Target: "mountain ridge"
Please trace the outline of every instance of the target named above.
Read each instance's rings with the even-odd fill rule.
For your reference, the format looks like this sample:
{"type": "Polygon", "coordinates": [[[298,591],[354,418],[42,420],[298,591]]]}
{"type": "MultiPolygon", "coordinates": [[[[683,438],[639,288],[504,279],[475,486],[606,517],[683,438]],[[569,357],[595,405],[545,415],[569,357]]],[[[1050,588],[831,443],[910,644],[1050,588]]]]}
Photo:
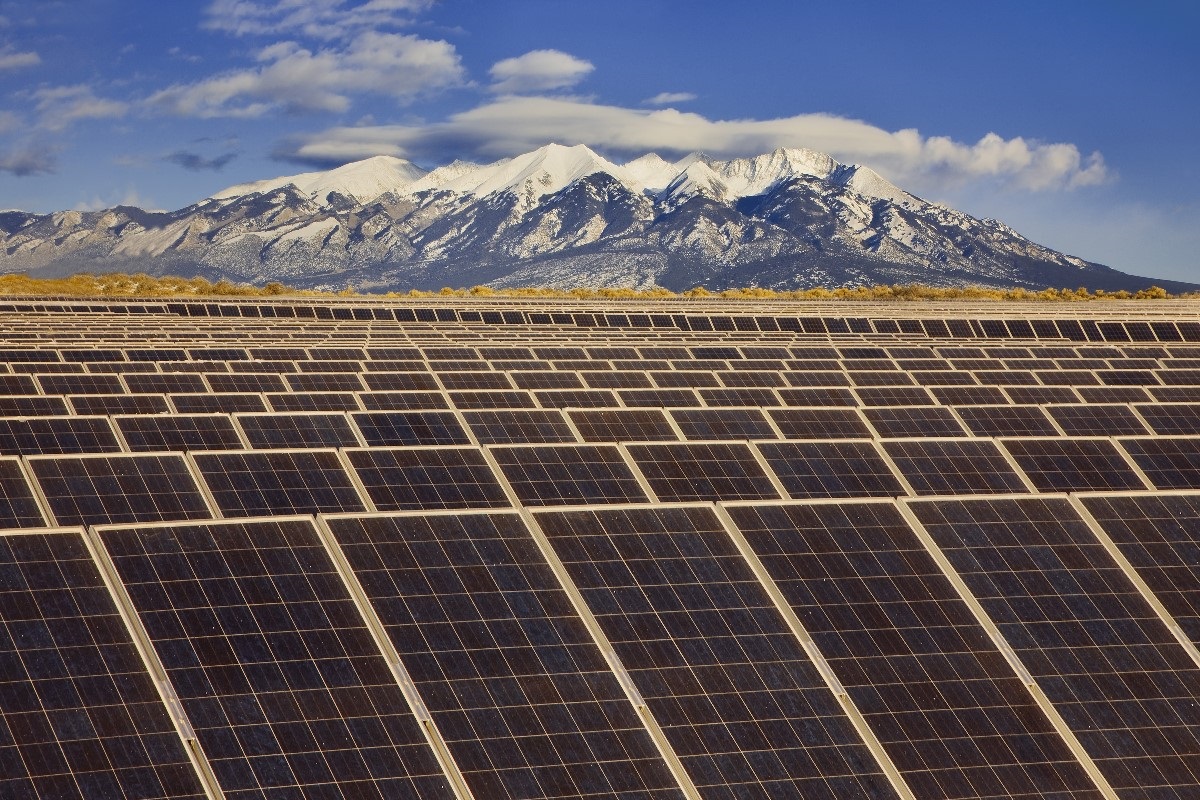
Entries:
{"type": "Polygon", "coordinates": [[[752,157],[722,161],[697,153],[671,163],[652,153],[619,165],[580,145],[549,144],[528,153],[482,165],[459,161],[428,171],[395,156],[378,156],[332,169],[233,185],[176,212],[152,212],[128,206],[40,215],[17,211],[0,212],[0,271],[51,277],[82,271],[140,271],[155,275],[188,274],[256,283],[278,280],[304,288],[379,290],[425,289],[465,285],[687,289],[697,285],[716,290],[738,286],[789,289],[879,283],[1041,288],[1141,289],[1154,283],[1174,292],[1199,289],[1198,285],[1133,276],[1037,245],[997,220],[982,220],[912,195],[864,165],[845,165],[820,152],[788,147],[752,157]]]}

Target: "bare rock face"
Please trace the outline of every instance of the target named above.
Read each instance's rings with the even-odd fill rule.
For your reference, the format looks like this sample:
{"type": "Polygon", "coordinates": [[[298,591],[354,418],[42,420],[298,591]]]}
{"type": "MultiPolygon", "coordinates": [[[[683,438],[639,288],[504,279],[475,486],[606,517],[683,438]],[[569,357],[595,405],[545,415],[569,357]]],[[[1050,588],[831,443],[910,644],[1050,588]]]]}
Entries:
{"type": "Polygon", "coordinates": [[[0,271],[51,277],[84,271],[192,275],[256,283],[280,281],[300,287],[338,289],[351,285],[387,291],[473,285],[687,289],[698,285],[713,290],[749,286],[784,289],[881,283],[1042,288],[1140,289],[1155,283],[1171,291],[1196,290],[1194,285],[1135,277],[1037,245],[996,220],[981,220],[911,195],[864,166],[839,164],[826,154],[787,148],[752,158],[720,162],[697,153],[672,164],[651,153],[620,166],[583,147],[549,146],[486,166],[458,162],[427,172],[400,158],[376,157],[330,170],[240,184],[178,211],[161,213],[124,206],[94,212],[0,213],[0,271]]]}

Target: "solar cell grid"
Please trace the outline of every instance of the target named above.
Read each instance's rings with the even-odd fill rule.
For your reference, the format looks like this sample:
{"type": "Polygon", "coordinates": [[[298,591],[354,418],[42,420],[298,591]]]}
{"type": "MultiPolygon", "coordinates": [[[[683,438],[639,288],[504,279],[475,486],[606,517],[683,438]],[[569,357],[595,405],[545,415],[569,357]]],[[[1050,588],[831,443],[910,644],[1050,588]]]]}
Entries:
{"type": "Polygon", "coordinates": [[[528,446],[494,447],[490,451],[516,495],[524,505],[531,506],[648,502],[649,498],[616,447],[603,445],[547,446],[538,447],[528,446]]]}
{"type": "Polygon", "coordinates": [[[1120,550],[1193,644],[1200,644],[1200,510],[1200,495],[1157,493],[1152,495],[1093,495],[1080,497],[1081,503],[1120,550]]]}
{"type": "Polygon", "coordinates": [[[734,439],[740,440],[763,439],[777,439],[778,435],[761,410],[750,408],[721,408],[719,409],[677,409],[670,411],[671,415],[686,439],[695,440],[734,439]]]}
{"type": "Polygon", "coordinates": [[[111,374],[41,374],[36,377],[43,393],[49,395],[100,394],[125,394],[126,390],[120,376],[111,374]]]}
{"type": "Polygon", "coordinates": [[[171,412],[165,396],[144,394],[142,395],[75,395],[67,398],[75,415],[82,416],[91,416],[125,414],[165,414],[171,412]]]}
{"type": "Polygon", "coordinates": [[[0,795],[9,798],[127,798],[131,800],[164,800],[206,797],[182,743],[97,567],[77,530],[0,536],[0,737],[0,795]]]}
{"type": "Polygon", "coordinates": [[[476,797],[682,797],[670,774],[588,632],[517,515],[333,518],[327,522],[406,665],[476,797]]]}
{"type": "Polygon", "coordinates": [[[1095,403],[1082,405],[1049,406],[1046,410],[1068,436],[1135,436],[1149,433],[1128,405],[1107,405],[1095,403]]]}
{"type": "Polygon", "coordinates": [[[947,495],[1024,493],[1030,490],[993,442],[976,440],[907,440],[884,442],[882,446],[908,483],[918,495],[947,495]]]}
{"type": "Polygon", "coordinates": [[[860,497],[896,496],[908,493],[870,441],[801,441],[781,443],[762,442],[756,446],[791,498],[860,497]]]}
{"type": "Polygon", "coordinates": [[[932,536],[1112,786],[1123,797],[1183,798],[1193,796],[1200,781],[1200,723],[1193,712],[1200,694],[1200,671],[1065,498],[911,501],[910,508],[932,536]]]}
{"type": "Polygon", "coordinates": [[[941,406],[911,407],[880,407],[864,407],[862,413],[881,438],[944,437],[967,435],[951,410],[941,406]]]}
{"type": "Polygon", "coordinates": [[[1141,479],[1123,458],[1115,445],[1111,441],[1100,439],[1005,439],[1001,443],[1039,492],[1064,492],[1113,490],[1117,491],[1147,488],[1141,479]]]}
{"type": "Polygon", "coordinates": [[[172,394],[167,397],[178,413],[189,414],[231,413],[242,412],[264,412],[268,410],[263,397],[257,394],[237,393],[216,393],[212,394],[172,394]]]}
{"type": "Polygon", "coordinates": [[[213,516],[181,455],[138,455],[115,456],[59,456],[33,457],[28,460],[28,466],[58,525],[86,525],[208,518],[213,516]]]}
{"type": "Polygon", "coordinates": [[[849,503],[731,507],[730,515],[844,685],[918,798],[1097,798],[1102,796],[939,568],[892,504],[849,503]]]}
{"type": "Polygon", "coordinates": [[[285,375],[288,387],[293,391],[314,392],[356,392],[365,388],[357,375],[350,373],[302,373],[285,375]]]}
{"type": "Polygon", "coordinates": [[[231,419],[223,415],[156,415],[152,416],[129,416],[117,417],[113,420],[130,450],[137,452],[158,451],[219,450],[240,449],[244,446],[231,419]]]}
{"type": "Polygon", "coordinates": [[[872,433],[856,410],[844,408],[781,408],[768,410],[768,414],[786,439],[870,438],[872,433]]]}
{"type": "Polygon", "coordinates": [[[193,457],[201,474],[222,514],[229,517],[245,517],[273,515],[355,512],[368,510],[352,481],[333,451],[312,450],[308,451],[256,451],[209,453],[196,453],[193,457]]]}
{"type": "Polygon", "coordinates": [[[1200,435],[1200,403],[1163,403],[1154,404],[1136,404],[1134,407],[1139,415],[1150,425],[1154,433],[1164,435],[1200,435]]]}
{"type": "Polygon", "coordinates": [[[301,519],[104,530],[101,535],[227,798],[409,798],[450,796],[450,787],[392,675],[311,523],[301,519]]]}
{"type": "Polygon", "coordinates": [[[847,407],[859,405],[858,397],[847,388],[832,387],[826,388],[817,388],[783,388],[776,390],[785,405],[800,407],[823,407],[842,406],[847,407]]]}
{"type": "Polygon", "coordinates": [[[106,417],[36,417],[27,419],[13,418],[0,418],[0,454],[19,455],[114,452],[120,451],[121,447],[106,417]]]}
{"type": "Polygon", "coordinates": [[[623,442],[677,440],[678,436],[667,418],[661,411],[649,409],[587,409],[583,410],[572,410],[567,413],[583,440],[589,442],[623,442]]]}
{"type": "Polygon", "coordinates": [[[925,388],[913,386],[881,386],[879,387],[861,387],[853,389],[863,406],[905,406],[934,405],[934,401],[925,388]]]}
{"type": "Polygon", "coordinates": [[[362,380],[370,390],[429,391],[437,391],[440,387],[433,374],[419,372],[367,372],[362,375],[362,380]]]}
{"type": "Polygon", "coordinates": [[[703,798],[891,797],[895,794],[783,619],[709,508],[680,507],[537,513],[537,518],[703,798]]]}
{"type": "Polygon", "coordinates": [[[561,413],[555,410],[489,410],[491,411],[464,411],[464,418],[480,444],[573,442],[577,440],[570,426],[561,413]]]}
{"type": "Polygon", "coordinates": [[[468,444],[471,440],[452,411],[421,410],[417,411],[364,412],[351,414],[366,444],[370,446],[440,445],[468,444]]]}
{"type": "Polygon", "coordinates": [[[665,502],[707,501],[780,498],[770,479],[748,445],[728,442],[690,443],[629,445],[627,451],[659,500],[665,502]]]}
{"type": "MultiPolygon", "coordinates": [[[[21,468],[19,460],[14,458],[0,458],[0,529],[35,527],[45,526],[45,519],[34,496],[30,486],[21,468]]],[[[4,707],[0,704],[0,717],[4,707]]]]}
{"type": "Polygon", "coordinates": [[[1181,489],[1200,488],[1200,437],[1143,437],[1120,439],[1119,444],[1133,459],[1143,473],[1156,489],[1181,489]]]}
{"type": "Polygon", "coordinates": [[[234,417],[251,447],[256,449],[295,448],[349,447],[361,444],[346,414],[330,413],[276,414],[239,414],[234,417]]]}

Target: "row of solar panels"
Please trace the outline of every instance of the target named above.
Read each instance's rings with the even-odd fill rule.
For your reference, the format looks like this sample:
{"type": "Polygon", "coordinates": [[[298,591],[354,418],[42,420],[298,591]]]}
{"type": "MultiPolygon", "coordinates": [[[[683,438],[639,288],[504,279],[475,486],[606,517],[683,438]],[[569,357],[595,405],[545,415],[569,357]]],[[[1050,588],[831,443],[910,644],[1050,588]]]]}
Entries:
{"type": "Polygon", "coordinates": [[[332,305],[178,302],[150,304],[62,304],[35,302],[0,304],[0,313],[175,315],[193,318],[305,319],[335,321],[422,323],[452,323],[493,326],[572,326],[584,328],[663,329],[690,331],[794,332],[812,334],[902,334],[949,338],[1033,339],[1065,339],[1075,341],[1154,342],[1200,341],[1200,322],[1171,320],[1108,320],[1091,317],[1046,319],[1010,319],[953,317],[938,319],[867,317],[689,313],[625,311],[609,312],[552,310],[427,307],[338,304],[332,305]]]}
{"type": "Polygon", "coordinates": [[[1200,488],[1200,437],[1116,439],[933,439],[875,442],[851,439],[798,442],[690,442],[613,445],[502,445],[479,447],[305,449],[139,454],[98,454],[0,459],[0,528],[143,522],[221,517],[378,511],[756,500],[1101,491],[1200,488]]]}
{"type": "Polygon", "coordinates": [[[124,526],[0,535],[0,794],[6,797],[271,798],[598,798],[1188,798],[1200,783],[1200,591],[1200,495],[1128,495],[651,507],[428,515],[359,515],[124,526]]]}

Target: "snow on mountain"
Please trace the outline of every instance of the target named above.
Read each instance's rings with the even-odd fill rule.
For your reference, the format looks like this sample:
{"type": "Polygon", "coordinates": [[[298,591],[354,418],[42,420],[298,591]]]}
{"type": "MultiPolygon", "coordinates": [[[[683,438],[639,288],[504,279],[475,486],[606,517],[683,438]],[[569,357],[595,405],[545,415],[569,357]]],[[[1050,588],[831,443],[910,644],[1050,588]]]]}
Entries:
{"type": "Polygon", "coordinates": [[[265,193],[290,184],[318,202],[326,202],[330,193],[338,193],[352,198],[359,203],[367,203],[387,192],[402,193],[412,184],[426,175],[426,171],[406,160],[390,156],[376,156],[327,171],[304,173],[231,186],[212,195],[213,199],[223,200],[255,193],[265,193]]]}
{"type": "Polygon", "coordinates": [[[655,153],[649,153],[623,164],[623,169],[628,178],[647,191],[656,192],[663,190],[672,182],[678,173],[674,164],[665,160],[655,153]]]}
{"type": "Polygon", "coordinates": [[[877,199],[885,199],[901,205],[919,202],[915,197],[892,184],[872,169],[860,165],[838,166],[829,177],[831,183],[847,187],[862,195],[877,199]]]}
{"type": "Polygon", "coordinates": [[[797,148],[779,148],[773,152],[755,157],[713,163],[709,164],[721,178],[733,196],[744,197],[762,194],[777,183],[797,176],[810,176],[822,179],[827,179],[838,165],[829,155],[810,150],[797,148]]]}
{"type": "Polygon", "coordinates": [[[558,192],[581,178],[602,171],[630,185],[637,183],[626,177],[622,168],[599,156],[584,145],[568,146],[549,144],[531,152],[470,171],[441,184],[440,189],[483,197],[502,192],[513,192],[522,208],[530,207],[543,196],[558,192]]]}
{"type": "MultiPolygon", "coordinates": [[[[151,212],[127,206],[92,212],[74,210],[42,215],[0,211],[0,271],[54,276],[87,270],[192,275],[257,282],[280,280],[299,287],[336,288],[354,284],[378,290],[480,285],[619,286],[722,289],[737,285],[792,288],[881,282],[1034,287],[1086,285],[1103,289],[1143,288],[1151,283],[1038,245],[1004,225],[916,199],[866,166],[840,164],[828,155],[797,147],[725,162],[696,152],[672,164],[652,153],[618,166],[585,147],[553,145],[486,165],[458,161],[427,172],[402,159],[380,156],[333,169],[240,184],[176,212],[151,212]]],[[[1200,287],[1159,280],[1170,291],[1190,291],[1200,287]]]]}

